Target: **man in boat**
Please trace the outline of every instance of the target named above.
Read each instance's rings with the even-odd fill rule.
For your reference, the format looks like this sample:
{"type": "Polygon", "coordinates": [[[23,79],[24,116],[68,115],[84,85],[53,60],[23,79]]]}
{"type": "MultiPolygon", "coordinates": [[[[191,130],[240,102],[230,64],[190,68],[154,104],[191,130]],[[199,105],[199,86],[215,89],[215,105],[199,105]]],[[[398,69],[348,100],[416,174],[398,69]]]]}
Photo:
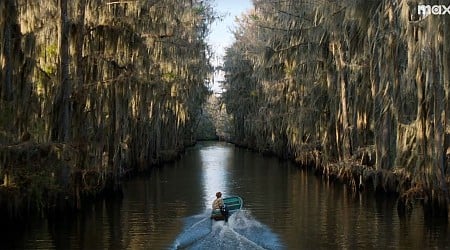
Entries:
{"type": "Polygon", "coordinates": [[[222,198],[222,194],[221,192],[217,192],[216,194],[216,198],[213,202],[212,207],[213,210],[220,210],[221,213],[224,218],[226,223],[228,219],[228,210],[226,207],[222,198]]]}

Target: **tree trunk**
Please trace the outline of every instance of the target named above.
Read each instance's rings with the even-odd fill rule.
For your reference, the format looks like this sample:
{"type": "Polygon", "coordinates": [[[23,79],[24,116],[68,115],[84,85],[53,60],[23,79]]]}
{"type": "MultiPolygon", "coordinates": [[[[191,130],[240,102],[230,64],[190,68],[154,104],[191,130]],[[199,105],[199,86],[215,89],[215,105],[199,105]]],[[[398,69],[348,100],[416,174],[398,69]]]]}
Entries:
{"type": "Polygon", "coordinates": [[[345,160],[349,159],[351,155],[350,128],[349,124],[348,107],[348,84],[347,73],[346,69],[342,69],[339,73],[340,91],[341,97],[340,95],[341,103],[341,121],[342,129],[341,133],[342,137],[341,139],[343,144],[342,145],[343,159],[345,160]]]}
{"type": "MultiPolygon", "coordinates": [[[[337,153],[337,143],[336,128],[335,130],[336,124],[336,99],[334,96],[336,93],[336,78],[334,73],[330,66],[326,66],[327,95],[328,95],[330,100],[327,105],[328,107],[328,119],[326,123],[326,129],[324,139],[324,143],[325,147],[324,151],[325,155],[335,159],[337,153]]],[[[331,63],[327,64],[331,66],[331,63]]]]}
{"type": "Polygon", "coordinates": [[[349,124],[348,105],[348,67],[346,64],[345,50],[341,41],[334,43],[334,51],[336,58],[337,71],[339,84],[340,102],[340,119],[337,120],[341,123],[336,127],[339,127],[341,131],[338,131],[340,142],[342,148],[342,152],[340,155],[341,160],[345,160],[349,159],[351,155],[350,128],[349,124]]]}
{"type": "MultiPolygon", "coordinates": [[[[436,77],[440,75],[437,71],[441,69],[437,67],[439,63],[436,53],[436,49],[432,49],[431,54],[432,52],[432,72],[430,72],[431,79],[430,80],[433,87],[434,95],[434,158],[433,156],[434,163],[434,167],[436,170],[435,174],[437,179],[438,184],[441,190],[447,193],[447,186],[445,178],[445,167],[444,140],[445,134],[444,127],[445,123],[443,119],[445,119],[445,110],[444,89],[440,81],[442,79],[436,79],[436,77]]],[[[439,48],[439,43],[435,40],[435,48],[439,48]]]]}
{"type": "Polygon", "coordinates": [[[2,62],[3,70],[3,81],[2,88],[0,88],[1,94],[2,99],[6,101],[11,101],[13,98],[13,88],[12,84],[13,80],[13,47],[14,41],[13,34],[13,26],[16,20],[16,17],[14,13],[16,13],[14,0],[5,0],[5,12],[4,28],[3,51],[3,57],[2,62]]]}
{"type": "Polygon", "coordinates": [[[75,27],[76,31],[71,33],[75,34],[74,40],[75,44],[74,45],[75,49],[74,53],[75,61],[75,67],[74,71],[76,78],[74,82],[74,85],[73,112],[74,135],[73,136],[75,140],[81,142],[86,141],[87,137],[87,131],[84,125],[85,125],[86,115],[84,111],[86,103],[87,95],[84,84],[85,70],[86,65],[83,64],[83,48],[85,32],[85,12],[86,8],[85,3],[86,0],[78,0],[77,9],[77,21],[75,27]]]}
{"type": "Polygon", "coordinates": [[[70,118],[71,118],[70,114],[71,100],[70,101],[71,93],[71,85],[69,77],[69,35],[68,13],[67,0],[60,0],[60,25],[59,58],[60,62],[59,69],[60,91],[58,101],[55,102],[55,111],[57,116],[54,131],[55,135],[51,136],[56,140],[65,142],[69,141],[70,135],[70,127],[71,123],[70,118]]]}
{"type": "MultiPolygon", "coordinates": [[[[444,115],[443,119],[444,129],[449,125],[450,119],[450,60],[450,18],[447,14],[444,18],[443,29],[443,44],[442,67],[443,81],[442,83],[445,91],[444,102],[444,115]]],[[[444,150],[450,153],[450,136],[446,136],[446,131],[444,130],[445,139],[444,140],[444,150]]],[[[444,167],[448,166],[450,164],[447,157],[447,161],[444,167]]],[[[448,172],[450,169],[445,169],[444,173],[449,174],[448,172]]]]}
{"type": "Polygon", "coordinates": [[[426,85],[422,77],[421,66],[419,66],[417,70],[418,72],[416,78],[418,103],[417,112],[416,129],[417,127],[417,146],[418,160],[416,164],[416,173],[415,175],[417,179],[428,187],[428,183],[427,178],[421,179],[425,176],[427,149],[427,135],[426,131],[427,125],[427,107],[425,98],[426,94],[426,85]]]}

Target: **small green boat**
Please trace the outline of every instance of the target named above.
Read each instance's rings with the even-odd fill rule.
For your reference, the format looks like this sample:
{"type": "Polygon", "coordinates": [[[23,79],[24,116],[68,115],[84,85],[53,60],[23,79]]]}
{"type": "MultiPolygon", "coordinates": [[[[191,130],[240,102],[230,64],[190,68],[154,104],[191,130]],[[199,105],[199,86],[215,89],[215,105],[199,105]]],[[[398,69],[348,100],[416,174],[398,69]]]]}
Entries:
{"type": "MultiPolygon", "coordinates": [[[[225,205],[225,207],[228,212],[228,216],[229,216],[233,213],[239,210],[243,207],[243,201],[241,197],[237,196],[234,196],[230,197],[222,198],[225,205]]],[[[211,219],[218,220],[227,220],[220,210],[216,210],[213,210],[211,215],[211,219]]]]}

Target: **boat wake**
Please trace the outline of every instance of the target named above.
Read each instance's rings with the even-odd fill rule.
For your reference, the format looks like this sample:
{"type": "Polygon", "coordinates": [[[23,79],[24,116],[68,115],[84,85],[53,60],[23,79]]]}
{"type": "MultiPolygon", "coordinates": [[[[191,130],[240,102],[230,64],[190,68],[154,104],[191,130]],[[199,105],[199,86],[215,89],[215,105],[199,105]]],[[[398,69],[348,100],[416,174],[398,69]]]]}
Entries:
{"type": "Polygon", "coordinates": [[[206,211],[205,213],[189,217],[185,219],[185,228],[178,236],[174,242],[172,249],[282,249],[283,247],[279,240],[277,235],[272,232],[268,227],[257,221],[252,217],[249,211],[241,210],[236,212],[229,218],[228,223],[221,221],[214,221],[210,219],[210,211],[206,211]]]}

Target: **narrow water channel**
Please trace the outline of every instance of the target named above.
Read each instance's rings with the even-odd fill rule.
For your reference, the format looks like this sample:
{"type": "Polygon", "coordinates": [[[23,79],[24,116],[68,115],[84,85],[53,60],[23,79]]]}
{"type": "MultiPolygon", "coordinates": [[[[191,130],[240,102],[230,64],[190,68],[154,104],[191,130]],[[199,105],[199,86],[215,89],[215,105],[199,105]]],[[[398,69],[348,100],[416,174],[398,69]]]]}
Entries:
{"type": "Polygon", "coordinates": [[[398,218],[394,199],[376,197],[372,194],[351,195],[344,185],[329,182],[297,168],[291,163],[264,156],[220,142],[206,142],[189,149],[180,161],[153,170],[149,176],[135,178],[124,183],[124,199],[98,202],[83,213],[72,218],[50,222],[43,220],[34,220],[22,230],[9,232],[7,242],[3,238],[0,248],[53,249],[162,249],[178,248],[199,249],[391,249],[450,249],[450,228],[448,223],[438,220],[425,220],[420,207],[415,208],[409,218],[398,218]],[[225,196],[238,195],[244,199],[244,210],[232,216],[228,224],[221,222],[211,222],[208,218],[211,204],[216,191],[221,191],[225,196]]]}

